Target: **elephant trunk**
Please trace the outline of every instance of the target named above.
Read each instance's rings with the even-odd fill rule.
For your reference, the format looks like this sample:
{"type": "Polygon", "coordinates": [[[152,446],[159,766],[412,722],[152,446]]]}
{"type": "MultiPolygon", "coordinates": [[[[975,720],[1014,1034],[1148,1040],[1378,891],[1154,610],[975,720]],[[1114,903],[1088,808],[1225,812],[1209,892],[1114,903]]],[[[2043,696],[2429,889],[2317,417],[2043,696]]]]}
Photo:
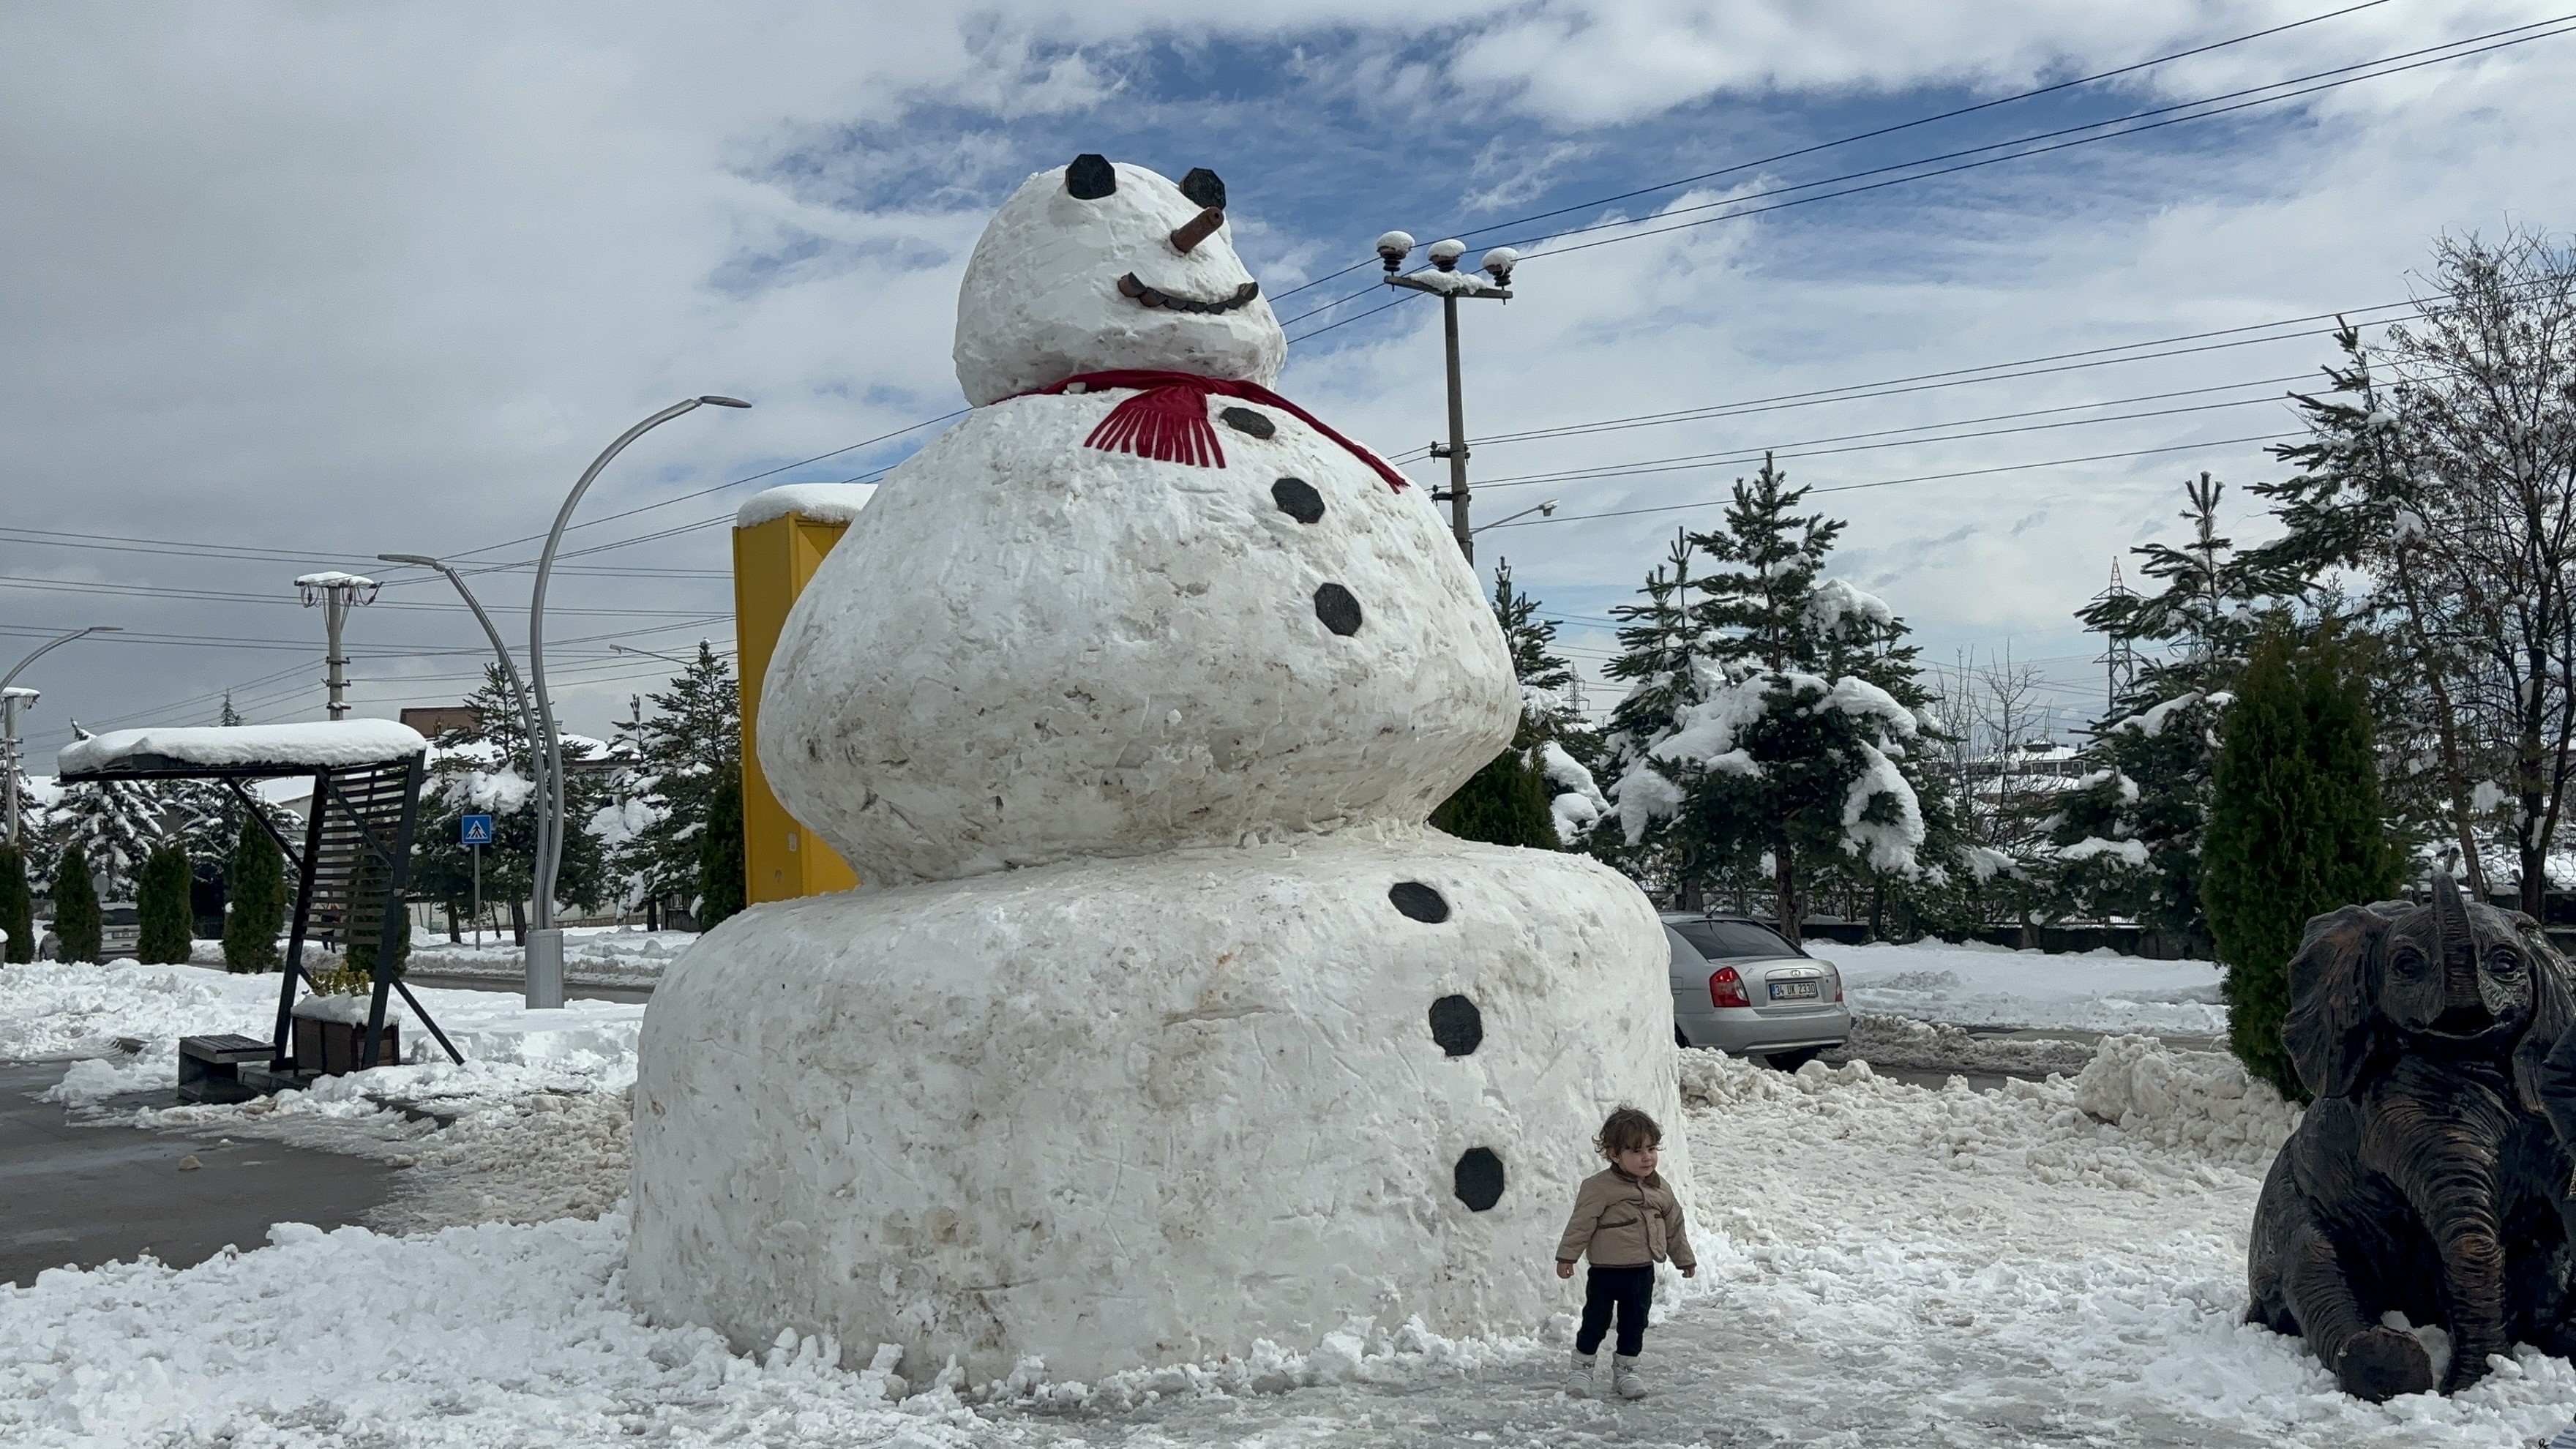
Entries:
{"type": "Polygon", "coordinates": [[[2462,896],[2448,872],[2436,872],[2433,878],[2433,907],[2447,1006],[2450,1010],[2484,1012],[2485,1006],[2478,985],[2474,934],[2462,896]]]}

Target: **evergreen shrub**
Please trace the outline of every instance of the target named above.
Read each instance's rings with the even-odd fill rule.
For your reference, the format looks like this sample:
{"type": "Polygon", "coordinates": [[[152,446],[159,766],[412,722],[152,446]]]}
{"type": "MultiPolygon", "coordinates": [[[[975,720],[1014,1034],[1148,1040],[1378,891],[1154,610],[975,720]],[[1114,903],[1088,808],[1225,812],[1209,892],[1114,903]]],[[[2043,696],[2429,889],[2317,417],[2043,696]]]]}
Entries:
{"type": "Polygon", "coordinates": [[[1522,748],[1506,747],[1432,812],[1430,824],[1458,838],[1502,845],[1549,849],[1561,849],[1543,775],[1522,748]]]}
{"type": "Polygon", "coordinates": [[[147,856],[140,873],[138,899],[139,937],[135,957],[145,964],[185,964],[189,958],[192,937],[191,872],[185,850],[174,843],[164,843],[147,856]]]}
{"type": "Polygon", "coordinates": [[[55,912],[53,930],[58,942],[57,959],[66,962],[96,962],[101,952],[102,918],[85,851],[76,843],[64,849],[52,887],[55,912]]]}
{"type": "Polygon", "coordinates": [[[22,964],[33,961],[36,943],[31,897],[23,848],[13,844],[0,844],[0,932],[6,932],[6,942],[0,944],[0,959],[12,964],[22,964]]]}
{"type": "Polygon", "coordinates": [[[2308,1098],[2280,1038],[2289,1003],[2288,969],[2310,917],[2391,897],[2400,885],[2400,865],[2383,823],[2367,664],[2331,624],[2305,638],[2277,620],[2262,635],[2237,681],[2235,699],[2224,715],[2203,857],[2202,897],[2225,975],[2223,989],[2231,1014],[2231,1048],[2249,1071],[2295,1101],[2308,1098]]]}
{"type": "Polygon", "coordinates": [[[284,927],[287,908],[283,852],[256,819],[246,817],[228,867],[230,902],[222,938],[227,969],[237,974],[277,970],[281,962],[276,942],[284,927]]]}

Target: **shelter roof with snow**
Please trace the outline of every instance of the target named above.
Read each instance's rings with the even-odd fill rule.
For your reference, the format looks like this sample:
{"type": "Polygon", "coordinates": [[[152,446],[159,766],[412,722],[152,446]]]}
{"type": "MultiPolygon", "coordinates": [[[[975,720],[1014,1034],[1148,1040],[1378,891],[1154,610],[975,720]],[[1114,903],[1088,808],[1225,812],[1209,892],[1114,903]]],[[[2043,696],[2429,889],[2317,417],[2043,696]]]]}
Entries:
{"type": "Polygon", "coordinates": [[[57,754],[57,775],[68,781],[98,778],[179,775],[285,775],[387,764],[420,756],[429,745],[417,731],[393,721],[363,719],[264,725],[142,728],[95,735],[68,746],[57,754]]]}

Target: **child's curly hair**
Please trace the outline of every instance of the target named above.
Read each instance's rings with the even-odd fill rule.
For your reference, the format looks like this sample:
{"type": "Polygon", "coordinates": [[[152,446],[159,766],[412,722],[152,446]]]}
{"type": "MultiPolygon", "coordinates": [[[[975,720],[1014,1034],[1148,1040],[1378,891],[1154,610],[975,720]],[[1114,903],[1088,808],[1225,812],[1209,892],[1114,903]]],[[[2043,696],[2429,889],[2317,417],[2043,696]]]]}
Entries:
{"type": "Polygon", "coordinates": [[[1605,1159],[1620,1152],[1660,1146],[1663,1134],[1659,1125],[1644,1111],[1623,1104],[1611,1113],[1595,1138],[1595,1148],[1605,1159]]]}

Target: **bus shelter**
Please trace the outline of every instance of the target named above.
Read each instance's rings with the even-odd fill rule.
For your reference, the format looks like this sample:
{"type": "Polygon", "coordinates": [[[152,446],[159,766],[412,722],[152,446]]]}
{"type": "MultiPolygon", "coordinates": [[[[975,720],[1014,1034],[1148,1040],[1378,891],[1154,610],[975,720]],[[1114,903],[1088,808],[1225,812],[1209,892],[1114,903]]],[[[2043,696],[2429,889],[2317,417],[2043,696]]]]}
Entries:
{"type": "Polygon", "coordinates": [[[372,992],[352,1067],[374,1067],[384,1043],[389,998],[396,992],[454,1062],[463,1057],[399,976],[395,964],[410,927],[404,900],[426,766],[427,741],[410,727],[379,719],[273,725],[134,729],[90,736],[60,751],[57,777],[64,783],[198,780],[222,783],[280,847],[296,874],[297,886],[273,1036],[269,1042],[240,1037],[189,1038],[181,1045],[183,1079],[193,1063],[213,1063],[224,1077],[263,1054],[267,1057],[266,1089],[297,1085],[344,1064],[298,1060],[295,1029],[299,990],[317,990],[303,959],[309,942],[347,947],[373,941],[372,992]],[[308,778],[313,789],[300,845],[283,835],[247,787],[280,778],[308,778]]]}

